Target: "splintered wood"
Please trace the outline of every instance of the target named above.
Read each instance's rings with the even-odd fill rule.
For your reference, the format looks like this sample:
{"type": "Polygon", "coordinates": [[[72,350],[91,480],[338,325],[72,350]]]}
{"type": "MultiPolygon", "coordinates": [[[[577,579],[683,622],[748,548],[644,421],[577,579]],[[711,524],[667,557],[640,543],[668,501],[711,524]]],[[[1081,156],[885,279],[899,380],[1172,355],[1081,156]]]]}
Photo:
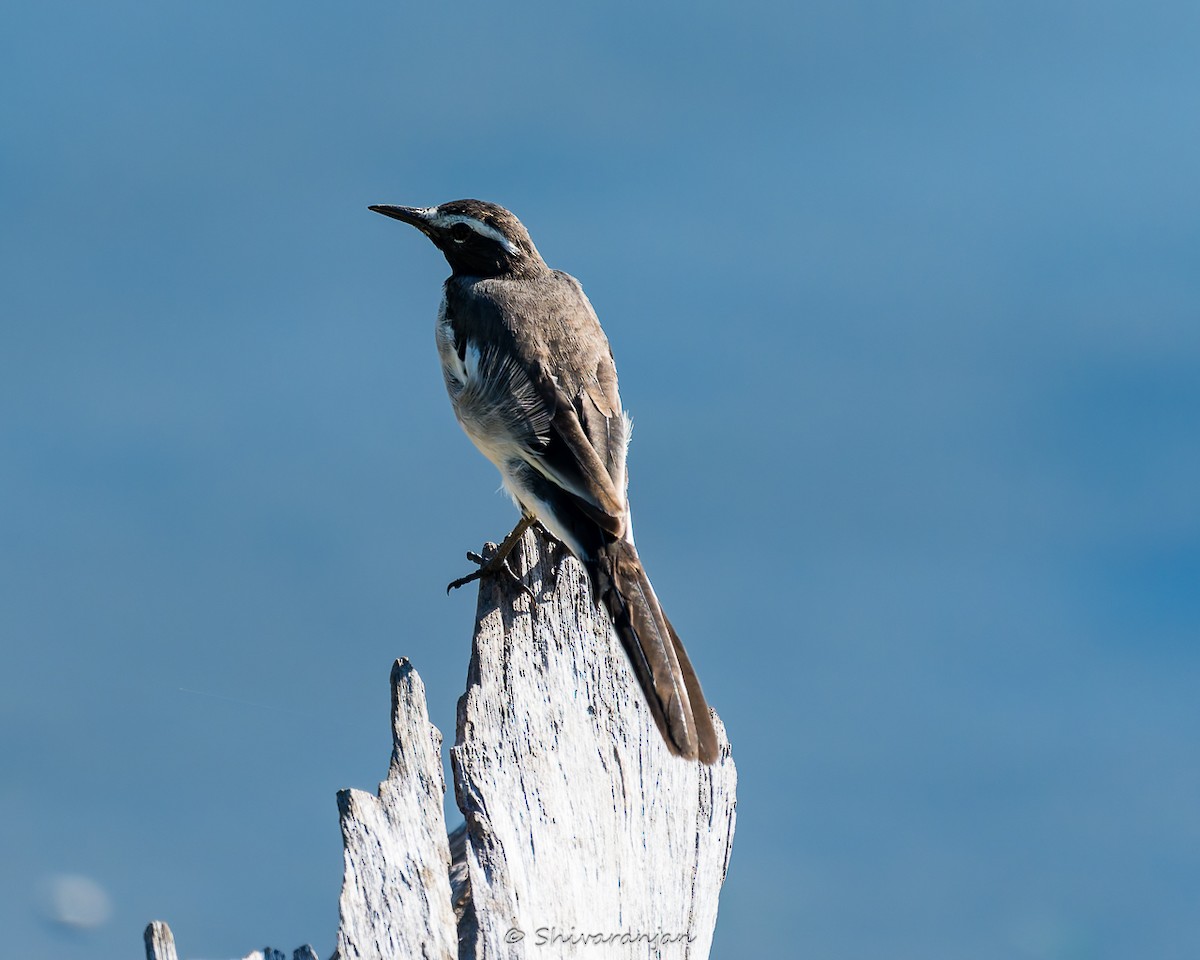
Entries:
{"type": "Polygon", "coordinates": [[[419,680],[404,660],[393,671],[395,753],[388,780],[381,784],[379,799],[354,791],[341,795],[347,866],[338,946],[344,960],[402,957],[456,958],[591,957],[707,957],[716,920],[718,896],[728,865],[734,828],[736,772],[720,721],[721,757],[711,768],[671,756],[658,733],[604,612],[594,606],[582,567],[530,530],[510,556],[510,564],[533,593],[533,598],[508,578],[490,576],[481,585],[467,690],[459,702],[456,745],[450,750],[456,796],[466,824],[455,833],[455,860],[450,863],[440,801],[441,767],[419,680]]]}
{"type": "MultiPolygon", "coordinates": [[[[456,800],[466,821],[448,836],[443,811],[442,737],[428,719],[423,683],[408,660],[396,661],[391,673],[393,746],[390,768],[377,793],[346,789],[337,794],[345,857],[335,960],[518,960],[522,958],[706,958],[709,952],[734,833],[736,772],[723,726],[715,720],[721,755],[711,767],[671,756],[661,738],[605,613],[594,605],[583,568],[571,557],[552,549],[536,527],[527,531],[508,561],[525,586],[505,577],[485,577],[481,583],[466,691],[459,701],[456,744],[450,750],[456,800]]],[[[145,933],[147,960],[176,960],[174,940],[166,923],[154,922],[145,933]]],[[[317,960],[311,946],[294,951],[293,960],[317,960]]],[[[250,957],[283,960],[283,953],[267,948],[250,957]]]]}

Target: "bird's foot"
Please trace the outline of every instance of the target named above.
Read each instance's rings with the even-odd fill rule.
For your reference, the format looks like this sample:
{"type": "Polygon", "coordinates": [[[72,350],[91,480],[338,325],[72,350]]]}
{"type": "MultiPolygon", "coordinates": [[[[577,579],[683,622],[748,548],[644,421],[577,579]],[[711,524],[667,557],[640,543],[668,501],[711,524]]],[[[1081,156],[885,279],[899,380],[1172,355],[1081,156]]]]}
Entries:
{"type": "Polygon", "coordinates": [[[533,592],[510,567],[506,558],[498,554],[486,561],[477,553],[470,551],[466,554],[467,559],[480,565],[479,569],[465,576],[450,582],[447,587],[447,594],[456,589],[481,578],[487,575],[502,575],[506,577],[513,583],[533,601],[536,599],[533,592]]]}
{"type": "Polygon", "coordinates": [[[510,579],[518,588],[528,595],[532,604],[537,601],[533,592],[516,574],[508,564],[507,557],[514,547],[534,521],[532,517],[523,517],[500,545],[493,556],[486,560],[481,556],[473,552],[466,553],[467,559],[479,565],[479,569],[464,577],[452,581],[447,587],[447,595],[452,590],[479,579],[486,575],[503,575],[510,579]]]}

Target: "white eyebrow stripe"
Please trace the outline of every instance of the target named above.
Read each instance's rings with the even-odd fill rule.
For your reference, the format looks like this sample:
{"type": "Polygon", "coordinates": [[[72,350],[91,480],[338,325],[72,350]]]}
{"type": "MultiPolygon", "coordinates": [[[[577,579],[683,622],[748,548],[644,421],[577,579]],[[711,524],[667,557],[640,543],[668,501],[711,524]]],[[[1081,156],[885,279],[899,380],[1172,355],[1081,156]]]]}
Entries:
{"type": "Polygon", "coordinates": [[[493,227],[475,218],[464,215],[452,214],[434,214],[427,219],[431,225],[440,229],[446,229],[457,223],[465,223],[477,233],[498,243],[508,252],[514,254],[518,252],[516,247],[499,231],[493,227]]]}

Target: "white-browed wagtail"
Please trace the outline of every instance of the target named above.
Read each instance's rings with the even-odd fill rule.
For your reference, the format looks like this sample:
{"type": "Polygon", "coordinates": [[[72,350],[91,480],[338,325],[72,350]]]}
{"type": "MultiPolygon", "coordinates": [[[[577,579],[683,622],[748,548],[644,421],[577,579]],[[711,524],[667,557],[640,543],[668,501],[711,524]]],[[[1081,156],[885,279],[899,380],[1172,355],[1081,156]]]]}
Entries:
{"type": "Polygon", "coordinates": [[[489,573],[503,566],[505,555],[535,519],[585,565],[596,598],[605,605],[667,746],[677,755],[711,764],[717,757],[717,742],[707,702],[681,641],[661,608],[634,546],[627,494],[626,460],[631,424],[621,404],[612,352],[594,311],[577,280],[546,265],[522,223],[504,207],[477,200],[458,200],[427,208],[377,205],[369,209],[417,227],[441,250],[451,267],[436,325],[436,342],[447,389],[458,420],[474,444],[499,469],[504,486],[522,511],[522,519],[485,570],[489,573]]]}

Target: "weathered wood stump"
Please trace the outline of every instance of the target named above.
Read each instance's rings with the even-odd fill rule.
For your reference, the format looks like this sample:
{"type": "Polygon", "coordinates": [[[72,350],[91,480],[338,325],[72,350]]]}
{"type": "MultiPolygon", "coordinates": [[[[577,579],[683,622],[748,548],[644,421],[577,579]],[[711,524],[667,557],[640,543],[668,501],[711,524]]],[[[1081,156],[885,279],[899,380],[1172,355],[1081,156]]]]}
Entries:
{"type": "MultiPolygon", "coordinates": [[[[593,605],[583,569],[574,559],[552,549],[534,527],[510,555],[510,564],[537,599],[503,577],[482,581],[466,692],[459,701],[456,741],[450,752],[456,798],[466,822],[448,837],[443,815],[442,735],[429,723],[422,682],[407,660],[396,661],[391,674],[393,749],[389,772],[376,794],[347,789],[337,794],[345,851],[337,952],[340,960],[440,960],[578,956],[592,958],[707,958],[734,832],[736,772],[719,719],[720,757],[710,768],[671,756],[661,739],[605,613],[593,605]]],[[[151,929],[147,931],[148,960],[174,960],[173,954],[151,953],[151,929]]]]}

